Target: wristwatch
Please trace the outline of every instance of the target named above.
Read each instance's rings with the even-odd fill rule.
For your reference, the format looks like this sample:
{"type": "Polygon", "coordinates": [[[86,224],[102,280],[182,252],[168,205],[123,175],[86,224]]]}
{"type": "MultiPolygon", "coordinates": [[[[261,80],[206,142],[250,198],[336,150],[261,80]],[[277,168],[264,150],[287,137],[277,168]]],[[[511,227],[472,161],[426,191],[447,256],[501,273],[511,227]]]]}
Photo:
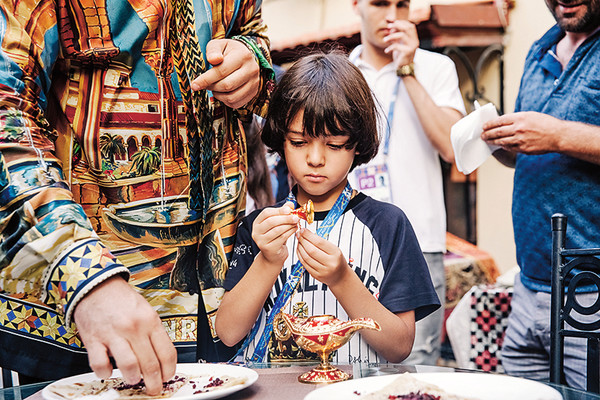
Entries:
{"type": "Polygon", "coordinates": [[[414,63],[410,63],[399,67],[396,71],[397,76],[401,77],[410,76],[415,76],[415,70],[414,63]]]}

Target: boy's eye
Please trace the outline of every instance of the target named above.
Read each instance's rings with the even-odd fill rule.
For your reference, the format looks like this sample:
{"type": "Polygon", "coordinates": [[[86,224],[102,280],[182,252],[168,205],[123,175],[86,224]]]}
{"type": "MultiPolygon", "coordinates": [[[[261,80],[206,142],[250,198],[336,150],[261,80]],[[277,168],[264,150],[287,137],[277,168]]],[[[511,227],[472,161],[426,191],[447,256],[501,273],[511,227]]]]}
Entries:
{"type": "Polygon", "coordinates": [[[344,144],[330,144],[332,143],[328,144],[329,147],[335,150],[340,150],[344,148],[345,148],[346,145],[344,144]]]}
{"type": "Polygon", "coordinates": [[[306,143],[306,141],[300,140],[289,140],[290,144],[294,147],[297,147],[301,146],[306,143]]]}

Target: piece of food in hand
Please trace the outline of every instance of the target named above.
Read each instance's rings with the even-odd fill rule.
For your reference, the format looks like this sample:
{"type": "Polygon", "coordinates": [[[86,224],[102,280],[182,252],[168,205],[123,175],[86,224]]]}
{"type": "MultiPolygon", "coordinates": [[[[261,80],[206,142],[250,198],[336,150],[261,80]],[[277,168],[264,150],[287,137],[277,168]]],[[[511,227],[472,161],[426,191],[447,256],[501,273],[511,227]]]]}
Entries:
{"type": "Polygon", "coordinates": [[[312,224],[314,220],[314,209],[312,201],[309,199],[306,204],[292,211],[292,214],[296,215],[301,218],[305,220],[310,224],[312,224]]]}
{"type": "Polygon", "coordinates": [[[471,398],[467,398],[448,393],[438,386],[433,384],[416,379],[409,373],[404,373],[384,387],[374,392],[362,395],[355,392],[357,399],[364,400],[476,400],[471,398]]]}

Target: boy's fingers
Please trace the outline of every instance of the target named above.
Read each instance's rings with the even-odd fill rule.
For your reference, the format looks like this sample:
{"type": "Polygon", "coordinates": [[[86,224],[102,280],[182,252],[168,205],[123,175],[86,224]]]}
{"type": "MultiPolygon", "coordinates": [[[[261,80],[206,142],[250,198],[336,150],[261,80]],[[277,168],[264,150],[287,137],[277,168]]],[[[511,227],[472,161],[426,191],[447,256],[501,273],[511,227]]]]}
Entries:
{"type": "Polygon", "coordinates": [[[294,211],[294,203],[290,202],[291,201],[286,201],[284,205],[279,209],[281,214],[289,214],[293,209],[294,211]]]}

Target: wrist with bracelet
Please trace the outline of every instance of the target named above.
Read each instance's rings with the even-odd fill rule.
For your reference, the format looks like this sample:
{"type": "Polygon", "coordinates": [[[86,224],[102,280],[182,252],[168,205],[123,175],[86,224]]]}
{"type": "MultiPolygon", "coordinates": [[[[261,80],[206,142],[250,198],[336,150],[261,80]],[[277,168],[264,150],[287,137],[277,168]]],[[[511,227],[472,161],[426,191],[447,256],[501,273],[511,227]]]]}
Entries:
{"type": "Polygon", "coordinates": [[[396,71],[396,75],[400,77],[413,76],[414,78],[415,74],[415,67],[413,62],[411,62],[411,63],[400,66],[396,71]]]}

